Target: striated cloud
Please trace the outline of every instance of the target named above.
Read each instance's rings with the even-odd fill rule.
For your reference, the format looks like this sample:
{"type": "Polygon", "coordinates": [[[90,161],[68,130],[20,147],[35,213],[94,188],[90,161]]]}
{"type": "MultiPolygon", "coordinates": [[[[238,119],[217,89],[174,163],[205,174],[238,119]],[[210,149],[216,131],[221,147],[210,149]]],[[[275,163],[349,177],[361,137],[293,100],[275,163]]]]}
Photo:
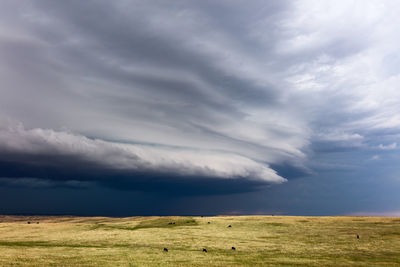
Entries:
{"type": "Polygon", "coordinates": [[[13,120],[0,120],[0,176],[5,184],[11,184],[11,179],[21,179],[14,185],[31,184],[42,180],[42,184],[96,183],[121,189],[186,192],[199,190],[203,193],[238,192],[252,191],[270,184],[284,182],[288,179],[321,174],[326,170],[358,168],[362,158],[371,150],[396,150],[400,132],[400,62],[398,29],[400,5],[392,1],[270,1],[105,1],[73,1],[59,2],[47,0],[28,2],[5,0],[0,3],[0,115],[13,120]]]}
{"type": "MultiPolygon", "coordinates": [[[[0,163],[3,176],[8,177],[12,176],[21,177],[18,182],[10,183],[9,178],[1,180],[10,184],[20,184],[27,180],[29,185],[35,182],[26,179],[27,174],[39,179],[62,181],[61,184],[70,185],[74,183],[67,183],[72,180],[83,181],[101,182],[105,184],[118,184],[117,178],[129,183],[140,182],[144,184],[154,182],[153,178],[147,181],[148,177],[163,179],[167,182],[173,180],[191,180],[195,181],[208,178],[212,181],[219,179],[229,179],[250,180],[257,184],[280,183],[287,181],[266,165],[240,155],[215,151],[203,151],[174,147],[152,145],[126,144],[88,138],[81,135],[38,128],[25,130],[22,124],[9,120],[0,126],[0,163]]],[[[47,182],[40,181],[36,184],[48,185],[47,182]]]]}

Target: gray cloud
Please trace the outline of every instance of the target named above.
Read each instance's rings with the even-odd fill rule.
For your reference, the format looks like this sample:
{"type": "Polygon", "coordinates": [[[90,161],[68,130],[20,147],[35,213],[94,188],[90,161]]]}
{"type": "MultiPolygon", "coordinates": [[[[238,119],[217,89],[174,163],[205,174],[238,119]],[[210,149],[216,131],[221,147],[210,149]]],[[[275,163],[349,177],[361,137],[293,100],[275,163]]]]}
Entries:
{"type": "MultiPolygon", "coordinates": [[[[24,162],[31,166],[38,158],[41,164],[59,160],[66,165],[90,166],[81,175],[87,180],[96,180],[89,173],[95,169],[110,170],[105,179],[137,180],[138,174],[198,179],[249,181],[263,184],[286,181],[271,168],[292,178],[318,173],[318,166],[340,166],[348,163],[311,162],[328,154],[391,147],[383,144],[396,144],[400,128],[397,60],[399,56],[397,30],[399,5],[390,1],[374,2],[355,1],[350,4],[340,1],[252,1],[248,3],[237,1],[72,1],[57,3],[50,1],[21,2],[3,1],[0,16],[0,113],[23,123],[25,128],[1,121],[0,154],[16,159],[1,176],[32,177],[29,173],[16,173],[11,165],[24,162]]],[[[52,177],[37,169],[29,169],[41,179],[66,181],[71,178],[53,170],[52,174],[63,178],[52,177]]]]}
{"type": "Polygon", "coordinates": [[[261,183],[280,183],[287,181],[266,165],[241,156],[230,153],[224,153],[216,151],[207,151],[191,150],[186,148],[117,143],[94,139],[66,132],[59,132],[38,128],[27,130],[19,123],[9,121],[2,123],[0,130],[0,161],[3,171],[2,175],[9,175],[20,176],[24,178],[18,182],[25,181],[24,175],[34,174],[36,178],[59,180],[68,185],[70,180],[87,181],[100,181],[107,182],[106,179],[113,179],[117,176],[124,177],[128,183],[130,178],[134,180],[141,175],[145,178],[150,174],[156,177],[163,177],[167,180],[171,180],[170,176],[182,179],[197,179],[201,178],[222,179],[246,179],[261,183]],[[29,169],[28,173],[18,170],[18,165],[29,169]]]}
{"type": "MultiPolygon", "coordinates": [[[[4,78],[8,87],[5,102],[15,102],[19,104],[7,108],[7,113],[22,120],[27,125],[33,127],[39,126],[52,128],[66,126],[89,135],[101,135],[108,138],[201,148],[226,150],[250,155],[260,160],[271,161],[290,156],[301,156],[300,148],[308,142],[294,136],[291,131],[301,132],[300,126],[294,125],[292,115],[279,103],[280,91],[264,73],[256,60],[236,36],[226,36],[224,27],[210,31],[214,18],[206,15],[208,10],[206,6],[197,10],[184,5],[176,5],[159,7],[156,3],[149,4],[131,3],[129,15],[122,2],[112,7],[109,3],[71,2],[65,6],[43,1],[34,7],[23,8],[15,27],[23,24],[25,32],[22,51],[30,51],[27,61],[31,63],[24,72],[25,79],[4,78]],[[282,121],[262,114],[262,121],[248,108],[263,112],[266,104],[275,113],[282,108],[282,121]],[[18,99],[20,95],[26,95],[38,104],[26,103],[18,99]],[[50,109],[59,114],[48,114],[45,119],[41,115],[50,109]],[[292,137],[292,141],[280,139],[281,134],[292,137]],[[174,16],[175,12],[182,16],[174,16]]],[[[14,43],[5,49],[12,62],[21,62],[21,53],[18,49],[19,39],[6,36],[8,42],[14,43]]],[[[18,64],[13,72],[21,71],[18,64]]],[[[233,13],[227,20],[235,20],[233,13]]]]}
{"type": "Polygon", "coordinates": [[[60,181],[56,181],[53,179],[46,179],[27,177],[0,177],[0,186],[12,187],[35,188],[46,188],[61,187],[74,188],[72,189],[86,188],[94,185],[89,182],[80,181],[74,180],[60,181]]]}

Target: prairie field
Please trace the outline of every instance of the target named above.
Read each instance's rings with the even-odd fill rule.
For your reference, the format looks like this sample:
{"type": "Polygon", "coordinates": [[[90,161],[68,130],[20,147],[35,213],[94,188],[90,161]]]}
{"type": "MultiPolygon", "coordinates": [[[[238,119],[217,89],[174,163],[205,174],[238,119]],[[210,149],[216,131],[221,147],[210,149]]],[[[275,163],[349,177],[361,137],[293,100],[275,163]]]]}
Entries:
{"type": "Polygon", "coordinates": [[[7,216],[0,216],[0,266],[350,266],[375,266],[400,265],[400,218],[364,217],[305,217],[283,216],[227,216],[205,217],[135,217],[123,218],[89,217],[7,216]]]}

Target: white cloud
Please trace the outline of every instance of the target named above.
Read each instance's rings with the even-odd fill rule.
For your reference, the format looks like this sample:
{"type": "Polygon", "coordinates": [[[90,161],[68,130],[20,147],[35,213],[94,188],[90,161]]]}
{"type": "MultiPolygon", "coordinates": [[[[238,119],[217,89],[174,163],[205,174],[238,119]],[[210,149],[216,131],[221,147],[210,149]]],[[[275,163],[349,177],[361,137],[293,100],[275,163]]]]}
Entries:
{"type": "Polygon", "coordinates": [[[360,141],[364,139],[364,137],[359,134],[355,133],[349,134],[351,133],[339,132],[330,132],[328,133],[319,133],[315,136],[319,139],[317,140],[328,141],[351,141],[349,142],[356,141],[360,141]]]}
{"type": "Polygon", "coordinates": [[[381,157],[379,155],[375,155],[371,157],[371,160],[379,160],[381,157]]]}
{"type": "Polygon", "coordinates": [[[380,144],[378,147],[379,149],[384,150],[393,150],[397,148],[397,144],[396,142],[388,145],[386,145],[380,144]]]}
{"type": "Polygon", "coordinates": [[[105,141],[98,139],[90,139],[84,136],[70,133],[37,128],[28,130],[24,129],[23,125],[9,120],[7,124],[3,122],[0,128],[0,148],[3,153],[26,155],[33,157],[42,155],[63,156],[77,157],[88,162],[99,164],[108,168],[119,170],[128,170],[140,173],[152,172],[183,176],[208,177],[226,179],[242,178],[259,181],[274,183],[281,183],[287,181],[266,165],[240,155],[211,151],[206,151],[158,146],[125,144],[105,141]]]}

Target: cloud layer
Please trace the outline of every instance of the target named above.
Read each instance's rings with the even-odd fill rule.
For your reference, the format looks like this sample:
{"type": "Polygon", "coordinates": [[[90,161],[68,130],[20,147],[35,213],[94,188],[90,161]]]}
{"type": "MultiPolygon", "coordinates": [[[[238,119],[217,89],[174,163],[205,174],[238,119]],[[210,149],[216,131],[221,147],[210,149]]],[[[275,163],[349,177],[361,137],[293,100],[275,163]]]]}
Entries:
{"type": "MultiPolygon", "coordinates": [[[[22,124],[10,121],[7,123],[3,122],[0,131],[0,139],[1,163],[14,163],[49,168],[56,164],[58,168],[64,169],[66,166],[61,159],[68,159],[79,165],[81,170],[77,171],[83,173],[90,170],[90,166],[119,173],[143,174],[148,173],[159,176],[180,176],[188,179],[192,177],[201,178],[224,178],[231,179],[240,178],[263,182],[278,183],[286,181],[266,165],[241,156],[220,152],[191,150],[174,147],[163,147],[159,146],[124,144],[88,138],[81,135],[76,135],[65,132],[56,132],[52,130],[37,129],[25,130],[22,124]]],[[[67,177],[71,180],[75,177],[67,177]]]]}
{"type": "Polygon", "coordinates": [[[128,188],[167,188],[168,182],[174,186],[191,181],[197,186],[206,184],[204,191],[233,186],[234,190],[251,191],[261,185],[284,182],[288,178],[315,175],[324,170],[344,166],[348,169],[357,168],[350,163],[331,158],[333,154],[354,151],[380,153],[396,151],[400,132],[400,94],[398,89],[400,62],[398,30],[400,5],[392,1],[252,1],[248,3],[233,1],[73,1],[58,3],[52,1],[18,2],[5,0],[0,5],[0,114],[24,125],[8,120],[0,121],[0,154],[4,181],[13,178],[63,181],[99,182],[114,186],[118,180],[128,188]]]}

